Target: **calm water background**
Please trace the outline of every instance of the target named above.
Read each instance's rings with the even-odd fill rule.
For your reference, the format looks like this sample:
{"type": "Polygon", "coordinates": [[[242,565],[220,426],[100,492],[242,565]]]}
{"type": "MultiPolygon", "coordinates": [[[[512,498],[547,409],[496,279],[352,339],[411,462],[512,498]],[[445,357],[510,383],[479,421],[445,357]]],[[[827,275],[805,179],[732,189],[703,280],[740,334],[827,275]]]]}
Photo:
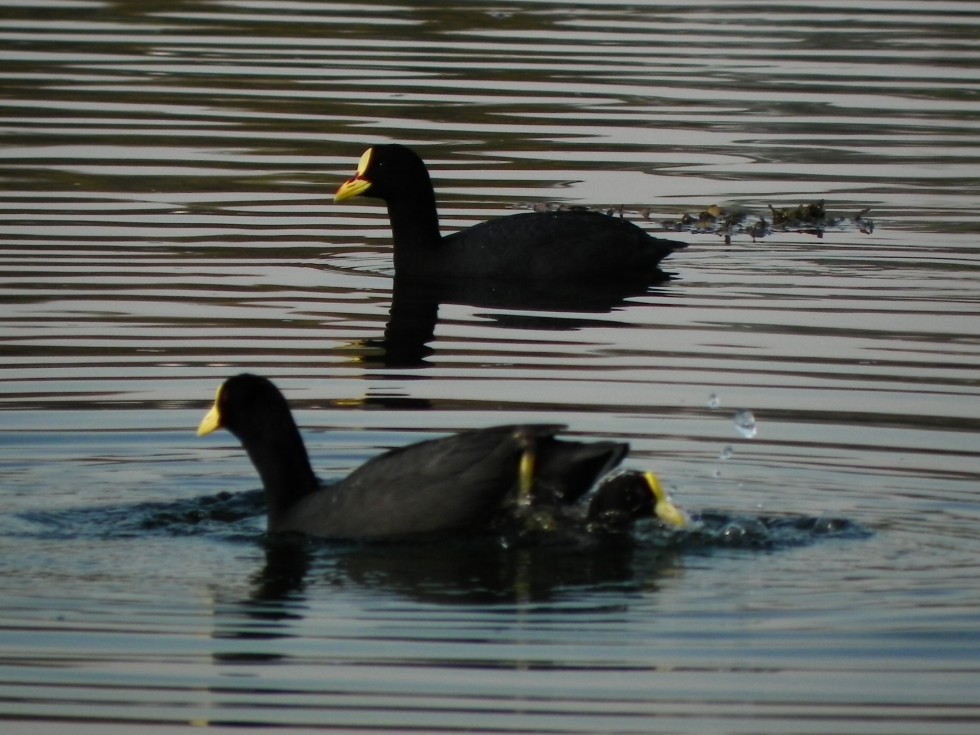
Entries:
{"type": "Polygon", "coordinates": [[[0,2],[0,284],[0,484],[0,728],[4,733],[177,732],[200,726],[291,730],[684,733],[975,733],[980,722],[980,501],[980,320],[980,9],[975,2],[824,2],[550,3],[90,2],[0,2]],[[221,379],[246,368],[273,377],[292,399],[320,473],[337,478],[382,449],[447,431],[519,420],[568,422],[579,436],[630,439],[633,465],[656,469],[684,507],[758,516],[790,514],[845,517],[874,533],[756,549],[721,544],[668,552],[639,537],[634,550],[580,555],[528,549],[471,557],[443,549],[277,548],[264,543],[257,513],[211,514],[200,499],[257,488],[253,468],[228,434],[199,441],[192,432],[221,379]],[[399,365],[385,360],[381,345],[393,293],[386,212],[373,202],[330,203],[366,145],[393,140],[414,145],[431,164],[446,231],[540,201],[652,210],[653,223],[716,203],[757,213],[821,198],[838,215],[870,207],[875,233],[782,234],[757,241],[684,233],[691,246],[668,262],[675,280],[605,308],[533,308],[472,298],[441,304],[429,353],[399,365]],[[732,424],[736,409],[752,410],[759,433],[748,440],[732,424]]]}

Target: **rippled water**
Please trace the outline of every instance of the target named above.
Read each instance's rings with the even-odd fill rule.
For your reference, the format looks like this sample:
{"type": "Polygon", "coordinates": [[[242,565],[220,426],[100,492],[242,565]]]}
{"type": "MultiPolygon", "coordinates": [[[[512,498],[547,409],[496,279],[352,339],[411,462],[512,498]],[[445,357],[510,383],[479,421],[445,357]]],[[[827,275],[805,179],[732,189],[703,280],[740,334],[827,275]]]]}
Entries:
{"type": "Polygon", "coordinates": [[[0,727],[5,733],[179,731],[194,726],[354,731],[852,733],[974,733],[980,720],[978,380],[979,375],[980,11],[974,2],[781,2],[428,4],[283,2],[0,2],[0,257],[2,360],[0,364],[0,727]],[[275,378],[293,402],[320,474],[337,478],[384,448],[458,429],[515,421],[568,422],[576,435],[630,440],[632,466],[655,469],[684,508],[723,520],[717,535],[667,544],[655,529],[640,528],[631,546],[606,549],[283,546],[264,540],[253,468],[228,434],[199,441],[192,432],[222,378],[247,368],[275,378]],[[665,263],[674,279],[634,294],[458,293],[424,305],[422,324],[403,295],[395,308],[386,212],[372,201],[330,202],[366,145],[390,140],[414,145],[432,166],[445,231],[542,202],[615,208],[653,230],[715,204],[756,215],[821,199],[831,214],[850,217],[866,208],[875,228],[752,237],[679,232],[691,245],[665,263]]]}

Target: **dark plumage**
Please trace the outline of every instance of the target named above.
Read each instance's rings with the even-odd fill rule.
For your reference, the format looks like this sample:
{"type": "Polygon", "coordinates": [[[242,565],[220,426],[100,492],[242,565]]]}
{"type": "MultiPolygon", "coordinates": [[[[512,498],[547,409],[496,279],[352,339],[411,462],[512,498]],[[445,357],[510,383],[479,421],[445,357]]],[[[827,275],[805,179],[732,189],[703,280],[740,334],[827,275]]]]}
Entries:
{"type": "Polygon", "coordinates": [[[667,525],[682,528],[689,524],[688,517],[670,501],[653,473],[627,470],[603,479],[590,501],[587,519],[601,528],[614,530],[625,529],[637,520],[655,518],[667,525]]]}
{"type": "Polygon", "coordinates": [[[490,220],[444,237],[440,234],[434,190],[426,166],[416,153],[403,145],[377,145],[362,154],[355,176],[336,190],[335,201],[339,202],[360,195],[381,199],[387,204],[393,237],[395,269],[398,273],[430,278],[480,278],[510,280],[545,280],[594,281],[620,279],[664,278],[658,267],[661,260],[676,249],[686,247],[685,243],[652,237],[636,225],[621,218],[584,210],[521,213],[490,220]]]}
{"type": "Polygon", "coordinates": [[[474,430],[406,446],[377,456],[337,483],[324,485],[315,477],[304,445],[285,398],[269,380],[245,373],[226,380],[218,390],[214,405],[197,428],[200,436],[225,427],[240,440],[260,475],[268,501],[268,528],[274,532],[294,531],[324,537],[348,539],[394,537],[472,527],[488,524],[503,508],[515,503],[571,503],[587,492],[597,479],[620,463],[629,445],[612,442],[575,442],[554,438],[564,427],[556,425],[516,425],[474,430]]]}

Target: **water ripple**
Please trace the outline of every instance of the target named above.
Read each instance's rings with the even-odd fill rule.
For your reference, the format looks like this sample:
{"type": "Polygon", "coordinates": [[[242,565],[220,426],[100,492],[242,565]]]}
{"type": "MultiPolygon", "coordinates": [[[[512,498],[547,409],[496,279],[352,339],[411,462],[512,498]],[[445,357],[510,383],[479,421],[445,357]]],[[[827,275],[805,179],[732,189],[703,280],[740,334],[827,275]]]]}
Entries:
{"type": "Polygon", "coordinates": [[[373,730],[778,732],[963,733],[975,730],[977,637],[977,330],[978,11],[975,2],[908,2],[555,4],[525,0],[497,7],[238,0],[203,3],[1,2],[0,329],[0,505],[0,691],[6,732],[220,725],[373,730]],[[264,543],[253,469],[231,438],[197,441],[192,430],[221,378],[248,368],[277,379],[293,403],[316,466],[337,478],[383,449],[453,430],[508,421],[565,421],[577,436],[631,441],[631,465],[654,469],[688,508],[714,508],[699,531],[665,538],[656,528],[639,528],[632,546],[596,556],[548,548],[499,550],[477,560],[441,549],[285,549],[264,543]],[[821,200],[842,216],[869,208],[875,232],[782,233],[760,240],[685,233],[691,247],[668,260],[671,282],[575,306],[553,294],[525,294],[523,303],[465,289],[432,305],[422,326],[396,335],[389,229],[380,204],[330,202],[366,145],[395,140],[415,146],[431,165],[445,231],[545,202],[619,209],[649,230],[714,204],[755,214],[821,200]],[[738,409],[752,411],[757,433],[742,437],[731,420],[738,409]]]}

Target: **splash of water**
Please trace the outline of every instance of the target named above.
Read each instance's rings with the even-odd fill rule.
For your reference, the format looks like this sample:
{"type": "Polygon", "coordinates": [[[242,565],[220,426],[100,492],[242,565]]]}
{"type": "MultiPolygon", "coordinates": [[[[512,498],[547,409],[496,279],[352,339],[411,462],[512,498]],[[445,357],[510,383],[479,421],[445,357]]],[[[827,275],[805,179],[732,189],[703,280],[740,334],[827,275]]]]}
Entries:
{"type": "Polygon", "coordinates": [[[741,409],[734,414],[733,421],[736,429],[744,438],[752,438],[756,436],[757,432],[757,424],[753,413],[749,410],[745,409],[741,409]]]}

